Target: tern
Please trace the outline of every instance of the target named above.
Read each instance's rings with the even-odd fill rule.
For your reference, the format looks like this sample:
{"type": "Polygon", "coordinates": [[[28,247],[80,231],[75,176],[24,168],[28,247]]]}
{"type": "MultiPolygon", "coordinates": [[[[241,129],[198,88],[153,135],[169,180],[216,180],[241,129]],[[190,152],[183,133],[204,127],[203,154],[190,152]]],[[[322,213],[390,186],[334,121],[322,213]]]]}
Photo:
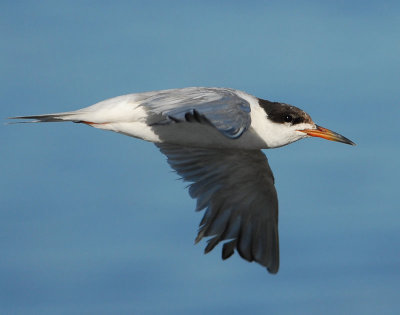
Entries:
{"type": "Polygon", "coordinates": [[[254,261],[267,268],[270,273],[275,274],[279,268],[278,207],[277,193],[274,184],[274,177],[266,157],[261,150],[280,147],[307,137],[320,137],[325,139],[355,145],[352,141],[335,132],[317,125],[306,112],[294,106],[284,103],[268,101],[238,90],[227,88],[191,87],[123,95],[105,100],[88,107],[74,111],[41,115],[13,117],[10,119],[24,119],[28,122],[56,122],[71,121],[153,142],[167,158],[169,164],[184,181],[190,182],[189,189],[190,196],[197,200],[196,211],[205,210],[195,241],[197,243],[204,237],[208,237],[205,253],[211,252],[218,243],[223,242],[222,251],[222,259],[228,259],[236,250],[242,258],[250,262],[254,261]]]}

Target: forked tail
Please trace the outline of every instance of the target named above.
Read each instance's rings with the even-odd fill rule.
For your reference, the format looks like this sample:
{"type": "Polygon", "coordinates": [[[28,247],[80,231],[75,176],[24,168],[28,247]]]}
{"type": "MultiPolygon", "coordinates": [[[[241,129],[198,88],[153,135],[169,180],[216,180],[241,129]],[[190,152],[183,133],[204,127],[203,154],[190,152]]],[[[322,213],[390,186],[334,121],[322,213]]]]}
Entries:
{"type": "Polygon", "coordinates": [[[81,122],[80,113],[77,111],[73,112],[65,112],[61,113],[45,114],[39,115],[23,116],[11,117],[8,119],[19,120],[25,120],[23,121],[17,121],[12,123],[29,123],[50,122],[59,122],[68,121],[77,122],[81,122]]]}

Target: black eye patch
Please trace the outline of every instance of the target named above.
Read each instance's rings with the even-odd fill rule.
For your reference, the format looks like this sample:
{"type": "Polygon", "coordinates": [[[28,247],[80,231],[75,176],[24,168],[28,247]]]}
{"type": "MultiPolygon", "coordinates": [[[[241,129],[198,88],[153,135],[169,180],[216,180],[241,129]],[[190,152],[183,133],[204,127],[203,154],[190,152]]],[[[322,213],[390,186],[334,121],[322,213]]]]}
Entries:
{"type": "Polygon", "coordinates": [[[296,117],[295,120],[294,118],[292,123],[294,124],[298,124],[303,122],[305,120],[301,117],[296,117]]]}
{"type": "Polygon", "coordinates": [[[292,115],[288,115],[290,114],[286,115],[285,114],[284,121],[289,123],[293,121],[293,119],[292,115]]]}
{"type": "Polygon", "coordinates": [[[258,99],[260,107],[264,109],[270,120],[276,123],[290,123],[293,125],[305,122],[312,122],[311,118],[302,110],[294,106],[283,103],[275,102],[267,101],[269,100],[258,99]]]}

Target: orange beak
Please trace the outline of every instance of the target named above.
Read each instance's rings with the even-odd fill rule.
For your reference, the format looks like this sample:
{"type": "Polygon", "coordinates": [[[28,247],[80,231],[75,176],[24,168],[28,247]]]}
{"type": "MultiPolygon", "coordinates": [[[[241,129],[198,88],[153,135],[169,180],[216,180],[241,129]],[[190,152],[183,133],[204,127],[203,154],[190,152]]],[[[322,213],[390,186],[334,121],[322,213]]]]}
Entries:
{"type": "Polygon", "coordinates": [[[335,141],[344,143],[352,145],[355,145],[355,143],[343,136],[330,130],[317,125],[316,124],[316,129],[312,129],[298,130],[298,131],[306,133],[308,136],[315,137],[320,137],[331,141],[335,141]]]}

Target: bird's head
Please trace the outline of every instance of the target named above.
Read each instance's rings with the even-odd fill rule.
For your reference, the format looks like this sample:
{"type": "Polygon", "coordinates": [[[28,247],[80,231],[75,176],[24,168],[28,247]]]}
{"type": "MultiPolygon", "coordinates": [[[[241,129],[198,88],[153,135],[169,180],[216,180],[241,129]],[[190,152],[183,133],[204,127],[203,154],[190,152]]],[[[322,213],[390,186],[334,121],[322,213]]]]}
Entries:
{"type": "Polygon", "coordinates": [[[259,102],[260,106],[266,111],[269,128],[269,140],[268,147],[279,147],[307,137],[318,137],[333,141],[341,142],[346,144],[355,145],[352,141],[341,135],[328,129],[322,127],[314,123],[310,116],[302,110],[294,106],[288,104],[268,101],[260,99],[259,102]]]}

